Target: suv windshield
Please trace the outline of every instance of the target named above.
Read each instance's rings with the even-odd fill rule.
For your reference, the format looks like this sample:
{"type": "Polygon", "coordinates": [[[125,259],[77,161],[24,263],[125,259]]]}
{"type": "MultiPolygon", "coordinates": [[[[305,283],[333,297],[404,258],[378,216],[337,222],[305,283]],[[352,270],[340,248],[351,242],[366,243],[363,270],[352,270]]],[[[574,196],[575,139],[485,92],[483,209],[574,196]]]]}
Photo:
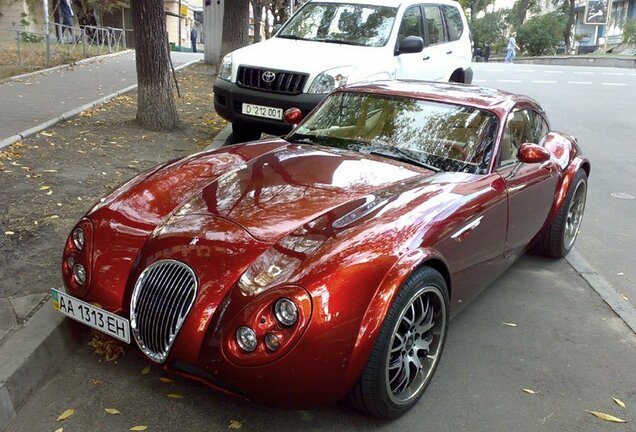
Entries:
{"type": "Polygon", "coordinates": [[[277,37],[365,46],[377,47],[383,46],[387,43],[397,11],[396,7],[390,7],[340,3],[310,3],[303,7],[281,30],[277,37]]]}
{"type": "Polygon", "coordinates": [[[314,143],[402,160],[437,170],[473,173],[483,173],[487,172],[495,141],[498,123],[496,116],[489,112],[466,106],[410,98],[374,94],[339,92],[332,95],[286,139],[292,142],[314,143]]]}

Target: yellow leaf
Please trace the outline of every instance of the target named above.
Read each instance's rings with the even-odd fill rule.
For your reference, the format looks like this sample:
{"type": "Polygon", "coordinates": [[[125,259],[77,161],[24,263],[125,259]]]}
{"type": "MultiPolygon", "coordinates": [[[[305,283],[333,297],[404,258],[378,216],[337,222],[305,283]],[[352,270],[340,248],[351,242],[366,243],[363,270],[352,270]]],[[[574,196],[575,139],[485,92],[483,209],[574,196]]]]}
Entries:
{"type": "Polygon", "coordinates": [[[109,414],[114,415],[119,415],[120,413],[120,411],[118,409],[114,408],[107,408],[103,409],[109,414]]]}
{"type": "Polygon", "coordinates": [[[45,186],[41,186],[39,189],[40,191],[41,189],[41,191],[50,189],[50,186],[43,185],[45,186]]]}
{"type": "Polygon", "coordinates": [[[134,426],[129,429],[129,431],[143,431],[147,430],[147,426],[143,425],[137,425],[139,426],[134,426]]]}
{"type": "Polygon", "coordinates": [[[8,235],[13,235],[16,233],[13,231],[5,231],[5,233],[3,234],[8,235]]]}
{"type": "Polygon", "coordinates": [[[597,417],[604,420],[609,422],[626,423],[626,420],[621,419],[605,413],[596,411],[588,411],[588,412],[597,417]]]}
{"type": "Polygon", "coordinates": [[[142,375],[145,375],[149,373],[151,369],[152,368],[148,365],[149,366],[144,367],[142,371],[141,372],[142,375]]]}
{"type": "Polygon", "coordinates": [[[613,398],[614,402],[619,406],[622,408],[626,408],[626,406],[624,402],[617,398],[613,398]]]}
{"type": "Polygon", "coordinates": [[[240,429],[242,426],[242,422],[235,420],[230,420],[228,428],[231,429],[240,429]]]}
{"type": "Polygon", "coordinates": [[[64,428],[62,427],[57,429],[53,432],[63,432],[64,430],[64,428]]]}
{"type": "Polygon", "coordinates": [[[523,391],[529,394],[536,394],[536,391],[530,389],[524,388],[523,391]]]}
{"type": "Polygon", "coordinates": [[[178,399],[183,399],[184,397],[184,395],[180,393],[168,393],[166,394],[169,398],[178,399]]]}
{"type": "Polygon", "coordinates": [[[173,379],[162,377],[160,377],[160,381],[166,383],[173,383],[174,381],[173,379]]]}
{"type": "Polygon", "coordinates": [[[509,322],[503,322],[503,326],[504,325],[511,327],[517,327],[517,324],[509,322]]]}
{"type": "Polygon", "coordinates": [[[57,417],[56,421],[62,421],[67,419],[73,415],[75,411],[75,409],[71,409],[73,408],[69,409],[68,409],[61,414],[57,417]]]}

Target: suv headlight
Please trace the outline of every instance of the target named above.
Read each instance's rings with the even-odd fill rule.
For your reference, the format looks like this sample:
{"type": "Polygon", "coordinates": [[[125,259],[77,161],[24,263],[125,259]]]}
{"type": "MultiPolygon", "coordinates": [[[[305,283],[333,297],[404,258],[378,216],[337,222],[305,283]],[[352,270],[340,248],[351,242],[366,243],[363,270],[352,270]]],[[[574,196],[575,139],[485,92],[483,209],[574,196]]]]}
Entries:
{"type": "Polygon", "coordinates": [[[346,85],[351,74],[356,71],[356,66],[345,66],[331,69],[324,71],[315,78],[308,91],[308,93],[321,94],[329,93],[339,87],[346,85]]]}
{"type": "Polygon", "coordinates": [[[230,53],[225,55],[221,62],[218,73],[218,77],[227,81],[231,81],[232,77],[232,54],[230,53]]]}

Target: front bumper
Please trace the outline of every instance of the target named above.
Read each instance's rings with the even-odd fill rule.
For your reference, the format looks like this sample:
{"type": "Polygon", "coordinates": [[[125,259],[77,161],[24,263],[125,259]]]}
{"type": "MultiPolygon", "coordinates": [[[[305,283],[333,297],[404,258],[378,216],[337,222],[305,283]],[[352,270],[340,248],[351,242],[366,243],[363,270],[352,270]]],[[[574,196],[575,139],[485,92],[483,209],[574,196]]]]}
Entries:
{"type": "Polygon", "coordinates": [[[234,123],[244,123],[253,125],[263,132],[275,135],[281,135],[290,132],[292,127],[283,120],[275,120],[245,115],[241,113],[242,103],[249,103],[278,108],[285,110],[294,107],[299,108],[305,116],[323,100],[326,95],[322,94],[308,94],[302,93],[298,95],[281,94],[243,88],[234,83],[217,78],[214,84],[214,107],[217,113],[227,120],[234,123]]]}

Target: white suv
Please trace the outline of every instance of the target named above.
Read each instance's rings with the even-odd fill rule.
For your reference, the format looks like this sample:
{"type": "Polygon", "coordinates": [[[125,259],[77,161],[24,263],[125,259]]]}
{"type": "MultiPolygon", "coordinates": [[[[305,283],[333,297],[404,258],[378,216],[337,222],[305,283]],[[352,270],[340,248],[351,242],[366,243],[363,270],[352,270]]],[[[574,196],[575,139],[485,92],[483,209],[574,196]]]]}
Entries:
{"type": "Polygon", "coordinates": [[[329,93],[337,87],[354,82],[387,79],[404,79],[450,81],[468,83],[472,82],[471,55],[471,43],[468,24],[460,6],[456,1],[440,0],[425,2],[414,0],[313,0],[302,6],[271,39],[235,51],[223,57],[214,86],[214,103],[217,113],[232,123],[235,142],[259,139],[261,132],[284,134],[292,128],[284,121],[283,112],[290,107],[299,107],[305,116],[329,93]]]}

